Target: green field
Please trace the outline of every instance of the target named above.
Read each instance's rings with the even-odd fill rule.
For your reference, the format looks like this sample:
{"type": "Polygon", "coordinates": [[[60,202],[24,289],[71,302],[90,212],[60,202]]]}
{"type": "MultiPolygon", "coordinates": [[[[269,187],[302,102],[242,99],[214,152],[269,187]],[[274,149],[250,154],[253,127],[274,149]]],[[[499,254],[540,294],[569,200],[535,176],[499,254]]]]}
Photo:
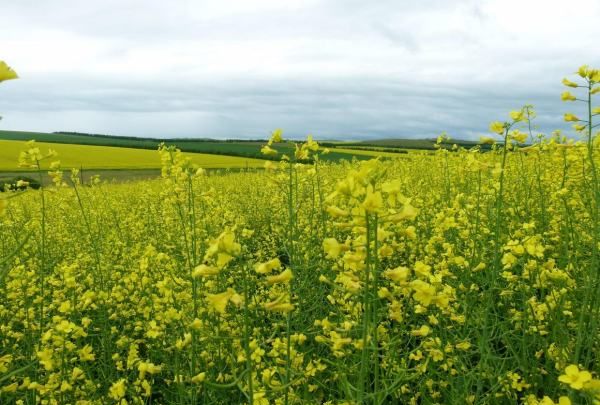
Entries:
{"type": "MultiPolygon", "coordinates": [[[[20,140],[25,141],[33,139],[40,142],[105,146],[156,150],[161,141],[168,145],[175,145],[183,151],[188,152],[245,157],[260,159],[278,159],[266,157],[260,153],[260,148],[265,144],[266,140],[223,140],[179,138],[164,139],[73,133],[53,133],[0,130],[0,140],[20,140]]],[[[407,150],[435,150],[436,139],[378,139],[354,142],[337,142],[329,141],[321,142],[321,146],[329,148],[330,153],[320,158],[327,161],[336,161],[354,158],[362,161],[370,156],[387,156],[378,152],[389,152],[388,157],[396,157],[407,150]]],[[[467,148],[471,148],[479,143],[475,141],[453,140],[442,144],[446,149],[455,144],[467,148]]],[[[277,144],[273,147],[283,154],[292,154],[294,149],[293,144],[277,144]]]]}
{"type": "MultiPolygon", "coordinates": [[[[260,150],[266,141],[256,140],[220,140],[179,138],[175,139],[142,138],[74,133],[53,133],[14,131],[0,131],[0,171],[12,171],[19,170],[16,163],[17,155],[23,148],[23,141],[35,139],[45,149],[52,148],[60,152],[62,167],[73,167],[97,170],[102,169],[120,169],[135,170],[156,168],[160,164],[155,151],[160,143],[164,142],[168,145],[174,145],[191,156],[198,165],[207,168],[237,168],[262,166],[265,159],[278,160],[284,155],[293,156],[295,147],[293,142],[274,144],[273,148],[280,153],[276,156],[264,156],[260,150]]],[[[433,150],[435,141],[430,139],[413,140],[407,139],[384,139],[359,142],[324,142],[321,146],[329,148],[329,153],[320,155],[321,160],[332,162],[343,160],[367,160],[374,157],[381,157],[386,159],[405,158],[409,150],[433,150]]],[[[456,141],[460,146],[471,147],[475,144],[467,141],[456,141]]],[[[121,174],[116,178],[128,177],[121,174]]]]}
{"type": "MultiPolygon", "coordinates": [[[[140,138],[103,135],[74,134],[13,131],[0,131],[0,140],[26,141],[34,139],[38,142],[87,145],[156,150],[159,144],[163,142],[168,145],[174,145],[185,152],[232,156],[257,159],[280,159],[265,156],[259,151],[266,141],[256,140],[252,141],[236,140],[215,140],[179,138],[171,139],[140,138]]],[[[341,151],[333,150],[329,154],[321,156],[324,161],[337,161],[354,157],[359,160],[364,160],[371,156],[376,156],[376,153],[370,154],[358,153],[350,149],[341,151]]],[[[272,146],[283,154],[293,154],[294,150],[293,144],[287,143],[272,146]]]]}
{"type": "MultiPolygon", "coordinates": [[[[397,153],[403,150],[433,150],[437,149],[436,144],[436,139],[399,139],[391,138],[389,139],[382,139],[368,140],[355,142],[323,143],[324,146],[329,146],[337,149],[339,148],[350,149],[354,150],[359,149],[365,149],[369,150],[374,149],[386,149],[397,153]]],[[[480,145],[479,141],[474,141],[458,139],[444,140],[440,145],[444,148],[449,149],[454,145],[468,149],[478,145],[483,149],[489,149],[488,145],[480,145]]]]}
{"type": "Polygon", "coordinates": [[[375,157],[398,158],[406,157],[406,153],[391,152],[386,148],[380,148],[380,150],[364,150],[357,147],[347,147],[349,148],[335,147],[335,153],[342,154],[351,154],[357,156],[365,156],[370,158],[375,157]]]}

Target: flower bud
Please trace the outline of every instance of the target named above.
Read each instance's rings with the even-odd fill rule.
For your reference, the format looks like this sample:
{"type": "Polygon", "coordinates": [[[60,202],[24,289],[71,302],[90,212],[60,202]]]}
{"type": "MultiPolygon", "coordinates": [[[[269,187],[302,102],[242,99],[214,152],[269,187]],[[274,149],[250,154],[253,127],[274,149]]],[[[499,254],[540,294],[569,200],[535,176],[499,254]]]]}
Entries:
{"type": "Polygon", "coordinates": [[[578,84],[569,80],[565,78],[562,80],[562,84],[569,87],[576,88],[578,87],[578,84]]]}

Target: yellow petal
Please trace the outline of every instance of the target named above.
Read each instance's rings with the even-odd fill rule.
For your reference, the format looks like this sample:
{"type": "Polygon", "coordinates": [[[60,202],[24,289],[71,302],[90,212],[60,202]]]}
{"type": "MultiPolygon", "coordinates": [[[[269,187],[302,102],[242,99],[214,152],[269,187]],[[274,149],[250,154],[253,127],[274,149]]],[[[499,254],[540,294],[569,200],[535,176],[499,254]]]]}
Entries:
{"type": "Polygon", "coordinates": [[[504,133],[504,123],[497,121],[491,123],[489,128],[490,132],[497,133],[495,134],[503,135],[504,133]]]}
{"type": "Polygon", "coordinates": [[[4,61],[0,61],[0,82],[7,80],[17,79],[18,77],[17,73],[8,66],[4,61]]]}
{"type": "Polygon", "coordinates": [[[225,313],[227,304],[232,296],[234,294],[230,291],[226,291],[218,294],[212,294],[206,293],[206,297],[210,307],[214,309],[217,312],[222,314],[225,313]]]}
{"type": "Polygon", "coordinates": [[[328,255],[326,257],[329,259],[336,259],[339,255],[341,251],[341,247],[340,245],[335,238],[328,238],[324,239],[322,244],[324,252],[328,255]]]}
{"type": "Polygon", "coordinates": [[[277,275],[271,276],[267,276],[266,280],[268,284],[283,283],[287,283],[291,280],[293,279],[293,274],[291,270],[287,269],[281,273],[277,275]]]}
{"type": "Polygon", "coordinates": [[[564,120],[568,122],[575,122],[581,120],[575,115],[570,113],[566,113],[565,115],[564,113],[564,120]]]}
{"type": "Polygon", "coordinates": [[[569,87],[576,88],[578,87],[577,83],[571,81],[565,78],[562,80],[562,84],[569,87]]]}
{"type": "Polygon", "coordinates": [[[289,302],[289,296],[286,294],[282,294],[275,300],[264,304],[265,309],[272,312],[279,312],[286,313],[290,312],[295,308],[294,305],[289,302]]]}
{"type": "Polygon", "coordinates": [[[192,277],[196,278],[201,277],[203,277],[215,275],[219,273],[219,268],[213,266],[209,266],[204,264],[201,264],[194,269],[192,273],[192,277]]]}

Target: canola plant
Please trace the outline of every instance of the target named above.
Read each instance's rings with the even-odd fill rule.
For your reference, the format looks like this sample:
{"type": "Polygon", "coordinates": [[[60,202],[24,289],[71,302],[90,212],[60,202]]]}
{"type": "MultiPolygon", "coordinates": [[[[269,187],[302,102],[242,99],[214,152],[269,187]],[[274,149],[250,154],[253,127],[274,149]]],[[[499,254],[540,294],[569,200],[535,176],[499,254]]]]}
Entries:
{"type": "MultiPolygon", "coordinates": [[[[324,163],[318,158],[324,151],[311,137],[278,163],[268,161],[263,169],[251,168],[233,173],[206,173],[175,148],[160,146],[161,179],[124,184],[80,184],[76,173],[64,174],[53,154],[31,143],[18,159],[35,174],[49,171],[55,184],[33,191],[3,193],[0,205],[0,403],[15,404],[511,404],[597,404],[600,400],[600,195],[594,117],[600,113],[592,99],[600,90],[600,71],[583,66],[577,79],[562,82],[580,94],[562,93],[563,101],[582,101],[583,120],[573,113],[564,115],[583,136],[579,142],[558,133],[546,137],[531,130],[535,113],[531,105],[510,113],[507,122],[493,122],[483,144],[492,144],[491,150],[441,147],[448,142],[442,135],[436,153],[415,153],[363,162],[324,163]]],[[[262,152],[275,155],[274,143],[285,142],[281,130],[275,130],[262,152]]]]}

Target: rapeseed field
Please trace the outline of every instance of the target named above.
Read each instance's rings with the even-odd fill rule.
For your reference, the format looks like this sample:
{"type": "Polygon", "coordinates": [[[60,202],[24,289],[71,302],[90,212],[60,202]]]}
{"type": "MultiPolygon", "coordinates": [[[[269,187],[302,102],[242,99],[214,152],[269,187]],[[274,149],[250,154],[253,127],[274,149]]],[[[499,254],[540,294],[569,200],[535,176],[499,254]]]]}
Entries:
{"type": "MultiPolygon", "coordinates": [[[[77,173],[63,172],[55,154],[30,142],[20,155],[20,163],[34,173],[50,171],[55,185],[35,191],[3,193],[0,204],[0,404],[440,404],[598,404],[600,400],[600,195],[593,119],[599,112],[592,99],[600,90],[600,71],[582,66],[577,77],[563,82],[579,94],[563,93],[562,99],[586,101],[564,117],[583,135],[579,142],[558,133],[543,137],[530,132],[535,115],[531,105],[510,113],[506,121],[493,121],[486,142],[493,150],[441,148],[434,154],[411,153],[396,159],[327,163],[318,158],[324,151],[310,137],[280,162],[229,174],[207,173],[175,148],[160,146],[157,157],[162,167],[162,179],[124,184],[79,185],[77,173]],[[311,157],[313,164],[296,164],[311,157]]],[[[277,129],[262,153],[277,154],[273,144],[286,142],[277,129]]]]}
{"type": "MultiPolygon", "coordinates": [[[[93,169],[127,169],[160,168],[160,162],[156,157],[156,152],[151,150],[116,147],[85,145],[46,143],[40,142],[35,146],[44,150],[52,150],[56,152],[63,167],[93,169]]],[[[259,159],[231,156],[197,153],[187,153],[194,163],[203,168],[232,168],[261,167],[264,162],[259,159]]],[[[15,158],[21,150],[26,148],[24,141],[0,140],[0,170],[14,170],[18,168],[15,158]]]]}

